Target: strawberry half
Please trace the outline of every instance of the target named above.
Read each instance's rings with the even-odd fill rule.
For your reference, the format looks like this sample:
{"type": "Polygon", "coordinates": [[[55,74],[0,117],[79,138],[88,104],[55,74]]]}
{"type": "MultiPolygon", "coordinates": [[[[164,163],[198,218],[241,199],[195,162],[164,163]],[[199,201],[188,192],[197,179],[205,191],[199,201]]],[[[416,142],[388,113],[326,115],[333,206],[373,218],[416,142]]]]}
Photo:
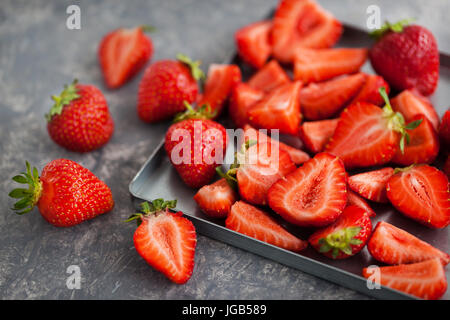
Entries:
{"type": "Polygon", "coordinates": [[[262,90],[266,92],[269,92],[279,86],[290,82],[290,80],[286,73],[276,60],[272,60],[265,65],[253,75],[248,81],[248,85],[254,89],[258,90],[262,90]]]}
{"type": "Polygon", "coordinates": [[[435,258],[439,258],[444,266],[450,262],[450,255],[434,247],[411,234],[384,221],[380,221],[377,225],[368,243],[368,249],[371,255],[377,260],[384,263],[394,265],[420,262],[435,258]]]}
{"type": "Polygon", "coordinates": [[[248,111],[250,108],[264,97],[264,92],[260,90],[252,89],[248,84],[244,83],[240,83],[232,89],[229,105],[228,113],[236,126],[239,127],[243,127],[248,121],[248,111]]]}
{"type": "Polygon", "coordinates": [[[377,215],[376,214],[366,201],[356,193],[351,190],[347,190],[347,194],[348,198],[347,206],[352,206],[350,205],[356,206],[366,211],[369,216],[370,217],[374,217],[377,215]]]}
{"type": "Polygon", "coordinates": [[[389,180],[386,187],[387,192],[387,196],[392,204],[403,214],[427,226],[434,228],[444,228],[450,224],[450,200],[449,183],[445,174],[441,171],[428,165],[415,165],[402,169],[396,169],[394,174],[389,180]]]}
{"type": "Polygon", "coordinates": [[[366,79],[364,84],[359,93],[355,96],[350,104],[358,102],[365,102],[380,106],[384,106],[384,99],[380,96],[379,91],[380,88],[384,87],[388,96],[390,92],[390,88],[387,82],[380,76],[376,75],[366,74],[366,79]]]}
{"type": "Polygon", "coordinates": [[[326,153],[320,153],[283,179],[275,182],[269,190],[267,196],[269,205],[274,211],[282,216],[288,222],[301,226],[324,226],[333,222],[339,217],[347,202],[346,185],[347,176],[342,161],[338,158],[326,153]]]}
{"type": "Polygon", "coordinates": [[[351,189],[363,197],[370,200],[381,203],[387,203],[388,201],[386,190],[386,185],[388,181],[394,173],[394,169],[389,167],[362,173],[350,176],[348,179],[348,185],[350,189],[351,189]]]}
{"type": "Polygon", "coordinates": [[[267,213],[257,208],[242,201],[237,201],[231,208],[229,215],[225,222],[226,227],[230,229],[248,236],[284,249],[296,252],[299,252],[307,247],[307,242],[296,237],[288,232],[267,213]]]}
{"type": "Polygon", "coordinates": [[[214,218],[223,218],[227,217],[231,207],[237,200],[237,196],[234,190],[229,184],[226,179],[223,178],[210,185],[207,185],[200,188],[193,198],[197,203],[202,211],[207,215],[214,218]]]}
{"type": "Polygon", "coordinates": [[[328,120],[324,120],[305,122],[301,125],[299,133],[301,139],[305,145],[311,152],[316,153],[322,152],[330,138],[332,137],[339,121],[339,119],[332,119],[328,120]]]}
{"type": "Polygon", "coordinates": [[[272,21],[262,21],[253,23],[238,30],[235,34],[235,40],[239,56],[247,63],[256,68],[261,68],[265,63],[269,57],[272,51],[269,35],[272,27],[272,21]]]}

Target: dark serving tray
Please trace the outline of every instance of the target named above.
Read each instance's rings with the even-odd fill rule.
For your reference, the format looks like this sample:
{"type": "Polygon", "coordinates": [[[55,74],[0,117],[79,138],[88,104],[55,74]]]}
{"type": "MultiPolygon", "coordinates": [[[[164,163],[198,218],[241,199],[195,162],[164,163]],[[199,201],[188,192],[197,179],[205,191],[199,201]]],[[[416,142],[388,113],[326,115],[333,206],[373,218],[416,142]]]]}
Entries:
{"type": "MultiPolygon", "coordinates": [[[[366,248],[351,258],[339,261],[334,261],[323,256],[310,247],[300,253],[291,252],[225,228],[223,220],[209,218],[201,212],[192,197],[197,191],[185,186],[165,155],[162,140],[129,185],[129,191],[135,198],[149,201],[157,198],[178,199],[177,209],[182,211],[194,224],[198,232],[210,237],[276,261],[283,264],[333,282],[376,298],[385,299],[415,299],[415,297],[403,293],[383,286],[379,289],[369,289],[365,278],[361,277],[362,267],[380,264],[371,257],[366,248]]],[[[411,233],[434,246],[446,252],[450,252],[449,227],[441,230],[431,229],[405,217],[388,204],[384,205],[371,202],[371,206],[377,215],[372,221],[374,227],[380,219],[391,223],[411,233]]],[[[442,116],[449,106],[450,96],[450,56],[441,52],[440,58],[441,62],[439,87],[431,99],[439,115],[442,116]]],[[[346,25],[338,47],[361,47],[370,46],[371,42],[365,31],[346,25]]],[[[307,239],[313,230],[290,225],[285,222],[277,215],[272,215],[289,231],[302,239],[307,239]]],[[[244,79],[249,77],[253,71],[241,62],[235,54],[227,63],[235,63],[241,67],[244,79]]],[[[361,70],[365,72],[374,73],[367,61],[361,70]]],[[[302,142],[294,141],[291,136],[287,142],[295,145],[302,142]]],[[[450,300],[450,290],[448,290],[442,299],[450,300]]],[[[446,277],[450,280],[450,268],[446,268],[446,277]]]]}

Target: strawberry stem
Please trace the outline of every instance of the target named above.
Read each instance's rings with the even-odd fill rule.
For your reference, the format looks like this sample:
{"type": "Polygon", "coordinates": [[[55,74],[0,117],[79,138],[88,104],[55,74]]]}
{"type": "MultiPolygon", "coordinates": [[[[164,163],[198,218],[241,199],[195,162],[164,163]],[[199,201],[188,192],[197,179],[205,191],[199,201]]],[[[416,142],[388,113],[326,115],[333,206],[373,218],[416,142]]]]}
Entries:
{"type": "Polygon", "coordinates": [[[387,21],[381,27],[381,28],[369,33],[369,36],[377,40],[381,39],[386,33],[391,32],[396,32],[398,33],[403,31],[404,27],[409,25],[411,22],[415,21],[415,18],[407,18],[409,19],[404,19],[397,22],[393,24],[387,21]]]}
{"type": "Polygon", "coordinates": [[[210,119],[214,118],[217,114],[217,111],[212,111],[210,106],[209,104],[205,104],[200,107],[196,109],[195,109],[186,101],[183,102],[186,108],[186,111],[176,114],[173,121],[174,123],[189,119],[210,119]]]}
{"type": "Polygon", "coordinates": [[[320,244],[319,251],[322,253],[332,251],[332,255],[333,259],[336,259],[339,253],[342,252],[348,255],[352,255],[352,250],[351,245],[358,245],[362,243],[362,241],[355,238],[363,228],[359,227],[354,227],[349,227],[341,229],[329,234],[324,238],[319,239],[318,243],[320,244]]]}
{"type": "Polygon", "coordinates": [[[51,97],[55,103],[50,110],[48,114],[45,115],[47,121],[51,121],[53,116],[61,114],[64,106],[69,104],[74,100],[80,97],[78,93],[78,89],[76,86],[79,80],[75,79],[70,85],[64,85],[64,89],[59,96],[55,95],[51,96],[51,97]]]}
{"type": "Polygon", "coordinates": [[[143,25],[139,26],[141,30],[145,33],[152,33],[158,30],[157,29],[157,28],[153,26],[149,25],[143,25]]]}
{"type": "Polygon", "coordinates": [[[164,201],[161,197],[150,202],[145,201],[140,204],[141,212],[132,214],[128,219],[123,222],[129,222],[137,219],[137,224],[140,225],[143,217],[163,211],[167,211],[176,207],[177,200],[164,201]]]}
{"type": "Polygon", "coordinates": [[[14,205],[13,210],[20,215],[30,212],[38,202],[41,196],[42,192],[42,183],[40,180],[38,171],[35,167],[31,168],[30,164],[26,160],[26,172],[22,172],[22,175],[17,175],[12,178],[15,182],[22,184],[27,184],[29,185],[28,189],[20,188],[13,189],[9,194],[9,196],[15,199],[19,199],[14,205]]]}
{"type": "Polygon", "coordinates": [[[185,64],[190,68],[191,72],[193,78],[198,81],[201,80],[203,81],[206,77],[204,73],[200,68],[201,61],[198,60],[196,61],[191,60],[188,56],[181,54],[177,54],[177,59],[181,62],[185,64]]]}

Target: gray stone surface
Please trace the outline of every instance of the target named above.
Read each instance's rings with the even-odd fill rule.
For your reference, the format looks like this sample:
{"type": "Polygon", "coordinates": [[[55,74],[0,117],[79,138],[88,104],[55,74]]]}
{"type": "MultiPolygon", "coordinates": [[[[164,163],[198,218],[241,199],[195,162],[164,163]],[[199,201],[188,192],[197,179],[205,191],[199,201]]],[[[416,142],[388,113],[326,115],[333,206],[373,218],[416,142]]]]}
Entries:
{"type": "MultiPolygon", "coordinates": [[[[205,69],[210,62],[222,62],[234,48],[233,32],[241,26],[264,17],[277,2],[266,0],[240,0],[124,1],[8,1],[2,0],[0,6],[0,201],[2,208],[0,219],[0,299],[282,299],[366,299],[363,295],[282,265],[202,236],[198,237],[195,269],[191,280],[184,286],[174,285],[147,265],[135,252],[132,241],[134,225],[121,222],[134,211],[127,185],[163,135],[165,125],[147,125],[138,120],[135,109],[137,86],[142,73],[118,91],[110,91],[103,86],[95,50],[103,34],[119,26],[133,26],[141,24],[153,24],[159,31],[152,35],[155,47],[154,61],[164,58],[173,58],[178,51],[203,60],[205,69]],[[90,169],[111,187],[116,203],[113,212],[68,229],[56,228],[45,222],[36,210],[26,216],[17,216],[9,210],[13,202],[6,194],[14,185],[10,179],[14,173],[23,171],[25,159],[40,169],[50,160],[61,157],[71,159],[90,169]],[[115,133],[109,144],[100,150],[87,154],[71,153],[57,146],[48,138],[44,116],[51,106],[50,94],[60,93],[63,84],[71,82],[74,77],[82,82],[95,84],[104,91],[116,124],[115,133]],[[74,3],[81,7],[81,31],[70,31],[65,28],[67,6],[74,3]],[[67,268],[70,264],[80,266],[82,275],[81,290],[70,290],[66,288],[67,268]]],[[[351,1],[321,0],[322,4],[344,21],[361,26],[365,25],[365,10],[368,4],[378,3],[382,9],[382,17],[392,19],[414,16],[436,34],[441,48],[450,51],[449,32],[445,23],[450,12],[448,1],[392,1],[351,1]]]]}

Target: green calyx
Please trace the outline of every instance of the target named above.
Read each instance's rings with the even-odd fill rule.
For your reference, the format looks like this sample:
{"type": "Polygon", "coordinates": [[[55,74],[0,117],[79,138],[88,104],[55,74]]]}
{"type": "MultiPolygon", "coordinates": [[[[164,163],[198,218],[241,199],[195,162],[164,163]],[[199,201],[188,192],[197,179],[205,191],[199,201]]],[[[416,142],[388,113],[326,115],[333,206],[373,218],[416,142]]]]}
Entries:
{"type": "Polygon", "coordinates": [[[196,61],[191,60],[190,58],[185,55],[181,54],[177,54],[176,58],[181,62],[187,65],[190,69],[193,78],[198,81],[200,80],[204,81],[206,77],[204,73],[200,68],[201,61],[198,60],[196,61]]]}
{"type": "Polygon", "coordinates": [[[187,101],[183,101],[185,108],[186,106],[186,111],[176,114],[173,120],[174,123],[190,119],[210,119],[214,118],[217,114],[217,111],[212,111],[210,106],[209,104],[205,104],[196,109],[193,108],[187,101]]]}
{"type": "Polygon", "coordinates": [[[152,214],[155,214],[162,211],[166,211],[170,209],[174,209],[176,207],[177,201],[178,200],[174,200],[166,201],[162,198],[158,198],[150,202],[143,202],[140,204],[141,210],[141,212],[132,214],[125,222],[129,222],[135,220],[137,221],[138,226],[140,225],[144,216],[148,216],[152,214]]]}
{"type": "Polygon", "coordinates": [[[149,25],[142,25],[138,27],[145,33],[152,33],[158,30],[157,29],[157,28],[153,26],[149,25]]]}
{"type": "Polygon", "coordinates": [[[351,245],[359,245],[363,242],[355,237],[359,234],[362,229],[361,227],[346,227],[348,228],[341,229],[335,232],[328,235],[324,238],[319,239],[319,252],[323,253],[331,251],[333,259],[336,259],[340,252],[348,255],[352,255],[352,250],[351,245]]]}
{"type": "Polygon", "coordinates": [[[395,168],[394,170],[394,174],[396,174],[406,172],[410,170],[411,169],[416,166],[416,164],[412,164],[412,165],[402,168],[395,168]]]}
{"type": "Polygon", "coordinates": [[[382,27],[368,34],[374,39],[378,40],[383,37],[386,33],[391,32],[402,32],[405,26],[407,26],[416,19],[412,18],[407,18],[409,19],[404,19],[392,24],[387,21],[381,26],[382,27]]]}
{"type": "Polygon", "coordinates": [[[64,85],[64,89],[59,96],[55,95],[51,97],[55,103],[50,110],[50,112],[45,115],[47,121],[51,121],[53,116],[61,114],[64,106],[67,105],[74,100],[80,97],[78,90],[76,86],[79,80],[75,79],[70,85],[64,85]]]}
{"type": "Polygon", "coordinates": [[[12,178],[12,180],[18,183],[23,184],[27,184],[29,185],[28,189],[22,188],[17,188],[12,190],[9,194],[9,196],[15,199],[19,199],[14,205],[13,210],[20,215],[27,213],[32,210],[39,200],[41,196],[42,192],[42,184],[40,180],[38,171],[35,167],[31,168],[30,164],[26,161],[26,172],[22,172],[21,175],[17,175],[12,178]]]}

